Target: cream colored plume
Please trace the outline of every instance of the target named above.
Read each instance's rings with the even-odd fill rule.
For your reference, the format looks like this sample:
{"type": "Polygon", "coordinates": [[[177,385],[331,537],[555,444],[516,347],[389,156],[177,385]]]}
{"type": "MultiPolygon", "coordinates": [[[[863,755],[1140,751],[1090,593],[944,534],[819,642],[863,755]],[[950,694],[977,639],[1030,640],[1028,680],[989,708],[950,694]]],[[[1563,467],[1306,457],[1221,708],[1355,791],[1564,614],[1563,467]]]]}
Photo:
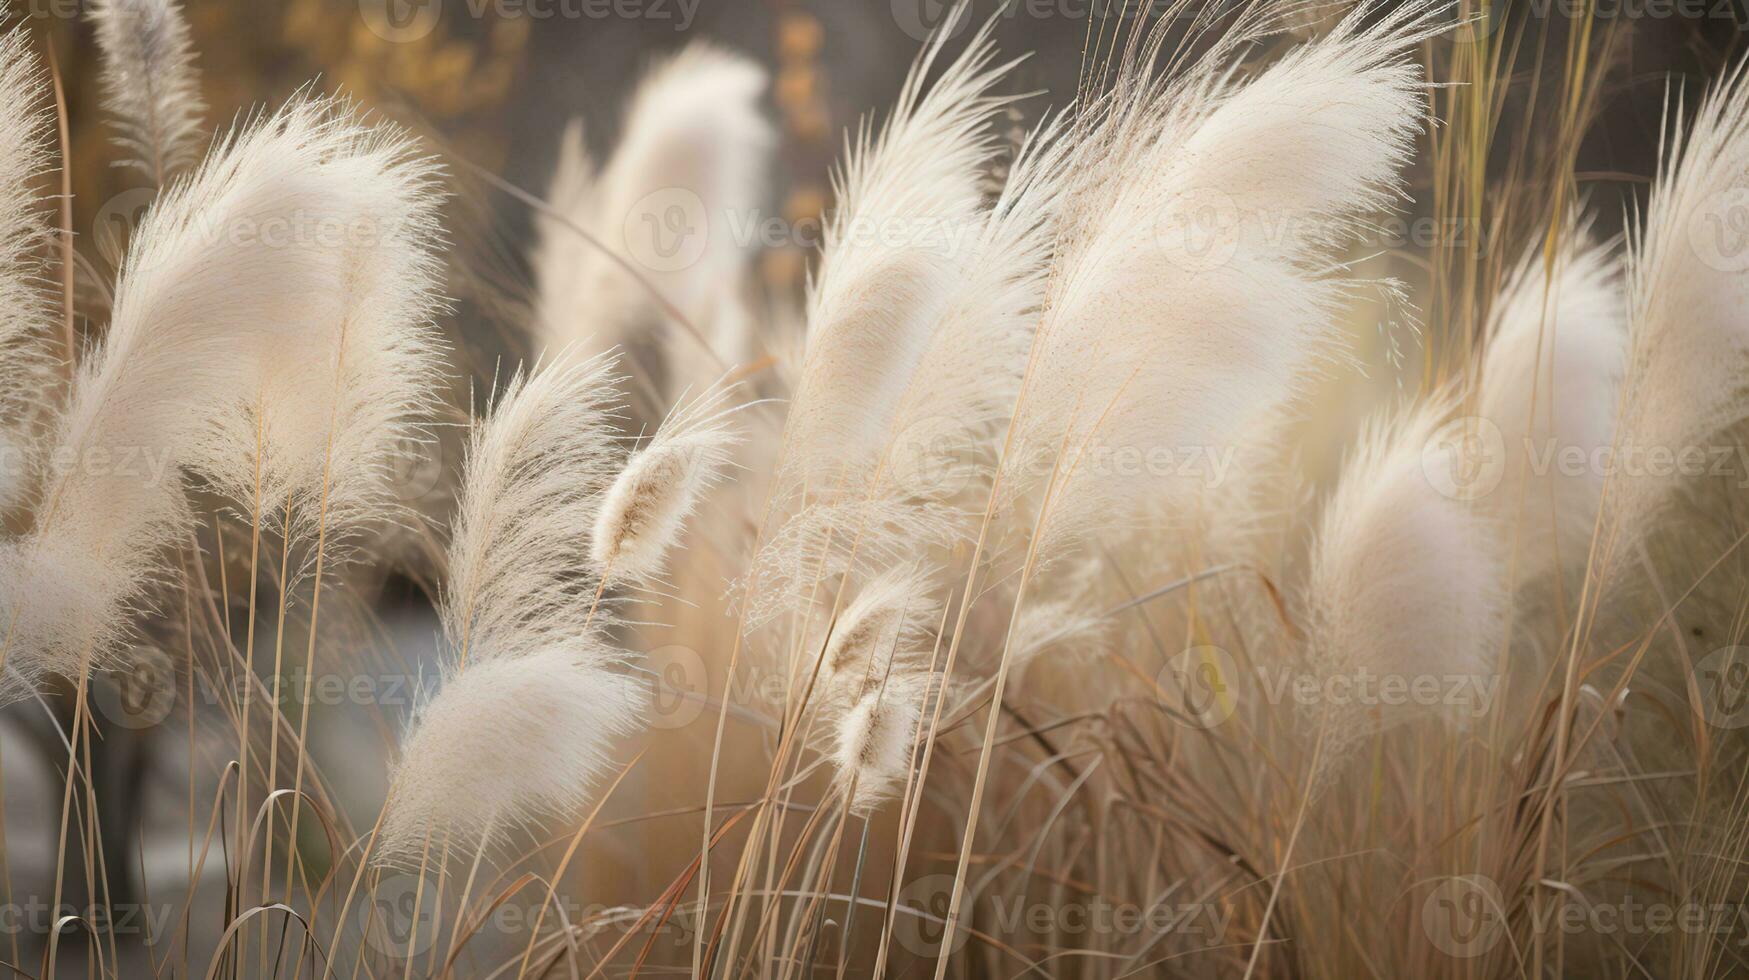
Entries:
{"type": "Polygon", "coordinates": [[[319,195],[288,202],[284,222],[237,226],[238,240],[281,254],[324,285],[279,318],[282,326],[296,318],[300,328],[272,330],[264,336],[254,383],[229,394],[232,410],[216,416],[191,464],[232,499],[245,518],[286,521],[294,538],[309,539],[321,530],[328,560],[344,556],[355,532],[370,524],[393,519],[433,482],[426,424],[435,417],[444,371],[442,340],[432,321],[440,306],[440,172],[405,132],[388,125],[369,126],[342,102],[295,99],[269,127],[274,136],[255,148],[254,168],[294,164],[319,195]]]}
{"type": "Polygon", "coordinates": [[[1486,478],[1500,477],[1497,487],[1485,493],[1484,504],[1518,538],[1518,582],[1538,581],[1556,561],[1581,564],[1589,548],[1614,430],[1625,351],[1627,311],[1620,266],[1610,247],[1591,238],[1587,222],[1572,221],[1564,229],[1552,255],[1540,238],[1532,245],[1506,283],[1491,312],[1475,412],[1496,430],[1477,435],[1488,440],[1498,437],[1504,460],[1486,478]]]}
{"type": "MultiPolygon", "coordinates": [[[[222,489],[248,460],[217,435],[228,430],[286,350],[323,350],[350,316],[384,317],[393,308],[366,298],[421,293],[428,287],[418,274],[359,293],[361,261],[353,249],[335,247],[312,228],[331,233],[362,215],[380,214],[365,197],[389,193],[383,180],[418,176],[419,168],[396,169],[406,150],[397,140],[360,127],[323,102],[299,97],[278,113],[247,125],[223,141],[204,164],[157,200],[134,235],[120,273],[105,342],[86,358],[50,445],[51,466],[31,537],[5,544],[0,560],[0,597],[16,628],[9,663],[26,677],[44,669],[74,675],[86,662],[100,662],[125,629],[130,605],[184,528],[183,467],[199,470],[222,489]]],[[[400,254],[389,267],[405,271],[412,259],[400,254]]],[[[418,185],[394,193],[418,194],[418,185]]],[[[274,426],[275,439],[290,427],[274,426]]]]}
{"type": "Polygon", "coordinates": [[[1741,65],[1705,98],[1689,125],[1671,124],[1645,218],[1632,231],[1628,274],[1629,336],[1622,419],[1614,449],[1619,462],[1605,489],[1605,535],[1616,553],[1643,537],[1682,483],[1676,467],[1648,465],[1658,453],[1666,460],[1712,460],[1720,432],[1749,416],[1749,386],[1744,383],[1749,362],[1749,249],[1744,242],[1743,215],[1749,212],[1749,69],[1741,65]]]}
{"type": "Polygon", "coordinates": [[[580,123],[572,123],[564,134],[547,201],[555,213],[538,218],[539,244],[533,256],[539,339],[549,350],[569,347],[587,355],[619,345],[638,351],[649,341],[641,332],[659,326],[672,392],[705,382],[748,358],[748,314],[742,304],[768,170],[775,135],[758,106],[767,84],[766,72],[752,60],[700,41],[650,69],[633,96],[617,148],[599,175],[590,163],[580,123]],[[697,336],[671,320],[627,270],[568,225],[579,226],[628,263],[700,332],[697,336]]]}
{"type": "Polygon", "coordinates": [[[964,514],[953,508],[921,506],[890,493],[849,495],[807,505],[783,523],[758,551],[744,584],[757,588],[745,597],[748,625],[759,626],[780,615],[805,610],[815,581],[847,576],[865,580],[881,574],[884,570],[916,561],[920,542],[950,542],[964,534],[964,514]]]}
{"type": "Polygon", "coordinates": [[[1295,50],[1248,83],[1232,79],[1232,49],[1222,46],[1181,82],[1120,81],[1111,99],[1090,104],[1070,132],[1076,144],[1066,166],[1082,178],[1065,189],[1058,251],[1028,382],[1017,418],[1019,445],[1006,463],[1017,491],[1053,475],[1057,488],[1045,525],[1047,557],[1100,528],[1123,526],[1163,487],[1159,458],[1230,448],[1250,424],[1290,403],[1322,362],[1337,355],[1333,316],[1341,285],[1327,273],[1331,246],[1348,240],[1366,214],[1392,201],[1421,119],[1420,75],[1410,55],[1428,32],[1426,5],[1409,4],[1378,17],[1370,6],[1355,12],[1323,39],[1295,50]]]}
{"type": "Polygon", "coordinates": [[[32,183],[49,166],[48,135],[53,118],[42,71],[30,49],[30,34],[21,27],[0,38],[0,91],[7,94],[0,106],[0,513],[23,504],[34,487],[39,462],[34,452],[47,405],[45,396],[52,379],[52,357],[48,343],[52,308],[38,277],[44,272],[41,248],[47,236],[46,210],[32,183]]]}
{"type": "Polygon", "coordinates": [[[837,720],[832,728],[835,741],[832,758],[839,784],[847,790],[855,789],[849,807],[854,814],[865,815],[896,795],[906,782],[919,734],[919,724],[931,686],[927,675],[895,671],[891,677],[873,684],[837,720]]]}
{"type": "Polygon", "coordinates": [[[981,176],[993,153],[992,114],[1004,101],[988,92],[1006,74],[1007,66],[993,66],[995,51],[988,24],[925,92],[925,83],[951,30],[946,30],[920,54],[879,137],[861,129],[836,187],[836,207],[827,229],[817,272],[810,284],[807,307],[807,340],[803,371],[790,411],[786,470],[819,486],[831,485],[846,466],[855,474],[873,464],[882,449],[896,410],[939,324],[960,293],[983,227],[981,176]]]}
{"type": "Polygon", "coordinates": [[[177,0],[93,0],[89,8],[101,51],[106,104],[118,129],[117,141],[130,155],[121,161],[162,186],[179,170],[192,163],[199,149],[201,117],[206,108],[200,96],[188,26],[177,0]]]}
{"type": "Polygon", "coordinates": [[[590,574],[590,541],[603,494],[612,481],[621,458],[616,443],[620,392],[611,354],[585,359],[562,357],[510,382],[489,417],[474,426],[448,555],[449,577],[440,610],[447,638],[465,662],[506,659],[578,642],[606,624],[607,617],[593,602],[598,583],[590,574]]]}
{"type": "Polygon", "coordinates": [[[647,444],[631,455],[601,501],[590,543],[595,573],[608,581],[650,584],[664,576],[668,552],[674,547],[701,498],[723,475],[739,437],[728,421],[735,408],[727,404],[733,389],[718,387],[678,406],[663,422],[647,444]]]}
{"type": "Polygon", "coordinates": [[[393,790],[376,859],[393,864],[419,852],[428,833],[449,834],[468,849],[529,821],[572,812],[588,797],[617,742],[640,728],[645,691],[623,665],[624,655],[603,642],[608,616],[597,608],[598,582],[590,573],[589,540],[599,503],[617,464],[615,410],[619,397],[611,354],[584,359],[562,356],[510,381],[490,416],[474,426],[449,553],[449,578],[438,607],[449,648],[442,688],[412,721],[392,781],[393,790]]]}
{"type": "MultiPolygon", "coordinates": [[[[1377,695],[1385,678],[1398,685],[1435,684],[1441,694],[1458,688],[1472,694],[1495,677],[1507,602],[1504,551],[1499,526],[1460,493],[1450,494],[1449,474],[1471,463],[1461,424],[1450,423],[1455,407],[1448,398],[1435,397],[1365,429],[1321,518],[1312,552],[1307,592],[1311,663],[1324,679],[1339,678],[1349,702],[1359,711],[1377,710],[1382,721],[1398,720],[1405,702],[1366,704],[1353,695],[1371,677],[1377,695]]],[[[1432,706],[1454,723],[1467,723],[1489,706],[1472,699],[1432,706]]]]}
{"type": "Polygon", "coordinates": [[[579,638],[562,647],[448,669],[443,686],[412,723],[392,780],[392,792],[373,857],[383,864],[417,864],[429,838],[432,866],[449,842],[454,853],[467,853],[529,823],[553,815],[577,813],[613,766],[612,747],[641,729],[646,693],[642,681],[614,666],[617,654],[579,638]]]}
{"type": "Polygon", "coordinates": [[[1060,138],[1057,123],[1040,126],[1017,151],[999,196],[986,215],[963,278],[900,399],[888,439],[882,479],[872,493],[918,500],[970,500],[980,509],[1000,444],[1021,386],[1046,285],[1056,227],[1053,219],[1061,207],[1069,142],[1060,138]]]}
{"type": "Polygon", "coordinates": [[[836,710],[856,702],[865,691],[884,685],[890,673],[913,673],[927,669],[927,636],[940,617],[941,606],[928,575],[914,562],[910,566],[892,569],[871,579],[847,602],[833,624],[825,645],[818,684],[827,697],[822,701],[836,710]]]}

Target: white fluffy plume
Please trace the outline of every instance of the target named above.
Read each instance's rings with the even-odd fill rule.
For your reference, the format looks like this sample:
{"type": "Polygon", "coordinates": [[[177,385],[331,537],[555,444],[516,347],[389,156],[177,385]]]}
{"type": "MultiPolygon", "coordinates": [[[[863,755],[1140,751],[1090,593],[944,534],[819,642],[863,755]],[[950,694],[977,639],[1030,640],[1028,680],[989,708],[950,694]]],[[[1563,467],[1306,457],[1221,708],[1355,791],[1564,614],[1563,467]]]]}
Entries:
{"type": "Polygon", "coordinates": [[[201,116],[205,108],[200,96],[188,26],[176,0],[94,0],[89,8],[103,56],[103,77],[107,108],[115,116],[118,143],[131,155],[120,162],[137,169],[161,186],[179,169],[192,162],[198,148],[201,116]]]}
{"type": "Polygon", "coordinates": [[[605,579],[641,584],[653,582],[664,574],[667,556],[702,497],[722,476],[739,437],[728,421],[734,407],[726,404],[733,389],[718,387],[675,408],[644,447],[633,453],[602,499],[591,539],[591,556],[597,574],[605,579]]]}
{"type": "Polygon", "coordinates": [[[1183,81],[1168,85],[1132,78],[1078,119],[1068,168],[1085,178],[1064,191],[1063,231],[1028,384],[1017,419],[1021,450],[1010,459],[1019,486],[1050,471],[1037,460],[1061,454],[1060,488],[1047,525],[1053,540],[1074,540],[1089,528],[1123,523],[1161,482],[1135,460],[1229,446],[1252,421],[1290,401],[1334,344],[1332,314],[1339,287],[1325,272],[1328,246],[1346,239],[1362,216],[1392,200],[1422,112],[1418,76],[1409,52],[1426,33],[1425,6],[1410,4],[1375,19],[1371,8],[1357,10],[1327,37],[1295,50],[1248,83],[1233,82],[1229,48],[1221,47],[1183,81]]]}
{"type": "MultiPolygon", "coordinates": [[[[1439,491],[1450,468],[1465,465],[1463,435],[1447,422],[1453,407],[1450,399],[1434,397],[1364,431],[1323,514],[1312,551],[1308,590],[1311,662],[1316,670],[1362,682],[1364,670],[1375,680],[1388,676],[1413,685],[1420,678],[1491,678],[1494,674],[1506,606],[1505,571],[1499,528],[1471,503],[1439,491]]],[[[1453,721],[1471,717],[1464,709],[1486,705],[1451,705],[1453,721]]]]}
{"type": "MultiPolygon", "coordinates": [[[[1614,451],[1621,460],[1668,452],[1674,458],[1706,450],[1708,440],[1749,415],[1749,390],[1744,373],[1749,357],[1749,257],[1740,246],[1742,213],[1749,208],[1749,68],[1746,64],[1719,84],[1704,100],[1686,130],[1673,123],[1645,218],[1632,235],[1628,280],[1630,329],[1622,421],[1614,451]]],[[[1643,535],[1679,484],[1667,467],[1624,466],[1604,490],[1609,511],[1604,532],[1620,534],[1623,546],[1643,535]]]]}
{"type": "Polygon", "coordinates": [[[988,24],[925,93],[923,84],[951,31],[945,31],[919,56],[879,137],[872,139],[866,126],[861,130],[836,188],[837,207],[827,228],[819,269],[810,284],[807,307],[808,336],[803,371],[790,412],[787,468],[798,475],[815,474],[829,483],[842,465],[866,467],[879,455],[897,406],[938,324],[959,292],[982,226],[980,176],[993,151],[991,114],[1004,101],[988,93],[1007,68],[993,65],[995,54],[988,24]]]}
{"type": "Polygon", "coordinates": [[[675,390],[717,374],[746,358],[746,315],[740,294],[754,246],[738,233],[754,226],[775,136],[757,105],[767,85],[766,73],[754,61],[705,43],[695,43],[649,70],[632,100],[617,147],[605,168],[597,175],[589,160],[580,123],[572,123],[562,138],[559,163],[549,189],[549,204],[557,214],[539,218],[539,244],[533,256],[540,335],[549,348],[572,347],[588,354],[636,341],[639,328],[662,323],[675,390]],[[657,308],[642,284],[565,222],[589,232],[643,275],[703,335],[696,339],[657,308]],[[698,348],[700,339],[712,346],[715,356],[698,348]]]}
{"type": "Polygon", "coordinates": [[[446,636],[466,662],[511,658],[576,642],[588,633],[584,623],[603,624],[602,612],[591,608],[597,584],[589,574],[590,539],[603,493],[614,477],[618,463],[616,413],[620,396],[611,355],[583,359],[561,358],[510,382],[489,418],[474,427],[448,556],[449,578],[441,608],[446,636]]]}
{"type": "Polygon", "coordinates": [[[443,686],[418,716],[405,742],[393,780],[393,794],[377,841],[375,860],[385,863],[417,862],[429,838],[433,855],[441,853],[446,834],[458,849],[501,839],[502,834],[545,816],[577,812],[612,766],[611,747],[639,731],[645,697],[644,687],[634,676],[609,666],[618,658],[610,651],[575,641],[566,646],[449,670],[443,686]]]}
{"type": "Polygon", "coordinates": [[[1068,142],[1057,138],[1057,126],[1048,124],[1036,130],[1016,154],[1000,195],[988,212],[958,288],[901,397],[891,426],[884,478],[877,490],[919,500],[948,499],[984,488],[997,454],[997,437],[1005,430],[1022,382],[1045,289],[1056,228],[1053,220],[1062,203],[1068,142]]]}
{"type": "Polygon", "coordinates": [[[1476,412],[1498,428],[1505,457],[1501,482],[1485,499],[1491,511],[1519,534],[1519,582],[1534,581],[1557,560],[1583,560],[1592,534],[1604,478],[1600,455],[1612,444],[1625,351],[1627,311],[1619,264],[1608,246],[1591,239],[1586,222],[1569,222],[1553,255],[1546,255],[1541,238],[1528,251],[1505,285],[1491,313],[1476,412]]]}
{"type": "MultiPolygon", "coordinates": [[[[326,350],[350,315],[381,317],[406,310],[395,302],[383,307],[355,291],[362,261],[356,251],[296,230],[345,228],[357,216],[379,214],[361,195],[383,192],[382,179],[415,175],[395,167],[405,147],[361,127],[328,103],[298,98],[277,114],[248,125],[224,141],[201,167],[156,201],[134,236],[119,277],[106,340],[85,361],[51,446],[51,466],[33,534],[0,553],[0,589],[16,628],[11,663],[28,676],[34,666],[68,673],[103,655],[123,629],[128,605],[182,528],[185,508],[179,469],[198,468],[223,485],[243,461],[214,452],[214,434],[233,422],[243,393],[260,391],[271,361],[294,349],[326,350]]],[[[414,283],[384,282],[373,296],[421,292],[430,287],[413,274],[414,283]]],[[[403,272],[418,260],[399,255],[378,259],[403,272]]]]}
{"type": "Polygon", "coordinates": [[[836,722],[833,731],[835,742],[832,758],[840,785],[855,790],[849,806],[853,813],[864,815],[895,795],[902,788],[908,774],[930,685],[926,675],[896,672],[883,683],[878,682],[860,696],[836,722]]]}
{"type": "Polygon", "coordinates": [[[0,107],[0,513],[22,504],[32,484],[33,461],[30,452],[43,412],[42,394],[49,379],[51,358],[46,344],[51,308],[39,279],[43,269],[39,251],[47,231],[43,208],[30,184],[48,166],[47,137],[50,120],[43,75],[29,47],[29,33],[21,27],[0,38],[0,91],[7,95],[0,107]]]}
{"type": "Polygon", "coordinates": [[[924,640],[940,614],[940,605],[927,574],[915,563],[879,574],[864,584],[838,615],[824,649],[820,678],[829,708],[854,704],[864,692],[887,683],[889,673],[913,673],[926,668],[924,640]]]}
{"type": "Polygon", "coordinates": [[[439,306],[439,171],[408,136],[390,125],[366,126],[340,102],[299,99],[287,106],[266,129],[267,138],[251,148],[248,180],[264,180],[283,167],[294,166],[301,184],[282,184],[284,223],[241,224],[228,234],[295,258],[312,292],[280,321],[302,323],[298,329],[269,331],[262,339],[261,367],[252,384],[230,394],[231,410],[217,414],[191,463],[251,517],[258,507],[269,520],[278,513],[295,536],[325,530],[328,557],[342,553],[347,533],[369,521],[393,518],[414,486],[402,486],[426,439],[424,425],[433,415],[442,372],[441,340],[431,321],[439,306]]]}
{"type": "Polygon", "coordinates": [[[394,862],[418,851],[427,833],[443,830],[470,844],[528,821],[570,811],[587,799],[617,740],[638,730],[644,700],[641,686],[618,666],[625,657],[602,642],[604,617],[593,607],[597,581],[589,574],[589,535],[599,501],[617,460],[613,411],[619,396],[610,355],[583,359],[564,357],[510,381],[491,416],[474,427],[449,554],[449,580],[439,610],[451,651],[444,686],[412,723],[393,779],[394,795],[381,838],[380,861],[394,862]]]}

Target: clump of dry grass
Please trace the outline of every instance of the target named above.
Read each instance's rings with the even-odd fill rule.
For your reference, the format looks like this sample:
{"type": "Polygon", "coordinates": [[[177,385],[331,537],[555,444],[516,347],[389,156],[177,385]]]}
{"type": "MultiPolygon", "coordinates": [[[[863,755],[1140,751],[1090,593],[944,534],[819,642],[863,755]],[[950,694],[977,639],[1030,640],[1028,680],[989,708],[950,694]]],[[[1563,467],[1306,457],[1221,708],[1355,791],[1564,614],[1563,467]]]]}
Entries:
{"type": "Polygon", "coordinates": [[[76,911],[0,951],[27,976],[813,976],[1712,976],[1735,972],[1741,924],[1705,931],[1597,918],[1595,910],[1735,911],[1745,878],[1743,656],[1749,511],[1726,475],[1632,469],[1624,451],[1735,448],[1745,429],[1749,267],[1721,245],[1749,189],[1744,68],[1731,69],[1690,111],[1673,98],[1659,173],[1626,236],[1603,236],[1575,160],[1615,36],[1575,23],[1561,70],[1521,80],[1524,35],[1490,33],[1466,5],[1175,4],[1156,17],[1092,25],[1076,100],[1049,112],[1021,98],[989,23],[956,40],[962,9],[923,47],[889,114],[849,140],[830,229],[805,295],[753,304],[749,255],[716,237],[690,265],[653,269],[629,234],[652,200],[698,202],[708,223],[757,208],[773,137],[758,108],[765,72],[739,55],[695,44],[641,81],[616,151],[598,174],[568,131],[532,258],[535,360],[488,384],[447,509],[403,486],[405,457],[447,413],[442,170],[411,135],[309,91],[243,122],[194,161],[201,100],[177,6],[112,0],[95,11],[125,158],[162,188],[125,252],[107,324],[68,387],[56,383],[44,292],[48,96],[22,30],[0,42],[0,449],[17,449],[0,502],[19,512],[0,546],[2,700],[51,707],[52,861],[36,867],[10,826],[0,908],[43,892],[76,911]],[[1484,213],[1493,194],[1537,208],[1492,219],[1515,234],[1507,257],[1373,243],[1392,210],[1484,213]],[[118,841],[108,752],[138,727],[170,755],[118,841]],[[1553,151],[1499,146],[1490,119],[1527,84],[1558,125],[1553,151]],[[411,554],[426,615],[385,616],[369,571],[411,554]],[[1425,325],[1375,325],[1379,291],[1423,301],[1425,325]],[[787,364],[780,323],[789,302],[802,308],[803,346],[787,364]],[[341,711],[311,705],[334,675],[363,693],[341,711]],[[111,913],[161,908],[142,941],[111,913]],[[96,451],[157,461],[148,473],[92,462],[96,451]],[[248,232],[367,227],[367,238],[248,232]],[[1002,119],[1031,111],[1037,123],[1004,140],[1002,119]]]}

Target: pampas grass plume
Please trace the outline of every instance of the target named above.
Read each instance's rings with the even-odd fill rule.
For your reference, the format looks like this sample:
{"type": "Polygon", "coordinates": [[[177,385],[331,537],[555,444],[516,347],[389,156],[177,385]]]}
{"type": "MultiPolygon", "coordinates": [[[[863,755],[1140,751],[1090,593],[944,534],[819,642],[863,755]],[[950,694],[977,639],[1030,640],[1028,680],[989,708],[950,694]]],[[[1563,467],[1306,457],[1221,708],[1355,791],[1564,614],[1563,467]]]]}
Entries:
{"type": "Polygon", "coordinates": [[[612,746],[639,730],[646,694],[637,677],[607,666],[614,658],[609,650],[574,644],[515,658],[479,663],[448,672],[444,685],[414,721],[393,778],[393,793],[376,848],[376,860],[392,864],[416,860],[428,836],[448,834],[463,848],[500,839],[504,833],[545,817],[575,813],[612,765],[612,746]]]}
{"type": "Polygon", "coordinates": [[[1044,527],[1050,556],[1095,530],[1131,523],[1159,489],[1160,480],[1101,471],[1101,449],[1224,447],[1234,444],[1252,423],[1291,402],[1338,349],[1334,315],[1339,287],[1324,271],[1329,244],[1345,239],[1362,215],[1393,200],[1422,115],[1417,75],[1408,54],[1426,33],[1426,5],[1411,4],[1370,23],[1371,7],[1357,10],[1326,38],[1298,49],[1245,84],[1232,81],[1231,51],[1218,46],[1192,74],[1169,84],[1145,84],[1146,63],[1107,100],[1090,104],[1070,133],[1076,144],[1067,166],[1082,177],[1064,192],[1063,234],[1018,418],[1019,450],[1008,460],[1017,486],[1040,482],[1038,458],[1062,455],[1059,490],[1044,527]],[[1204,212],[1213,209],[1224,223],[1207,243],[1204,212]]]}
{"type": "MultiPolygon", "coordinates": [[[[1699,446],[1749,415],[1749,389],[1741,382],[1749,356],[1749,334],[1743,310],[1749,307],[1749,281],[1738,255],[1720,248],[1720,231],[1743,206],[1749,162],[1749,62],[1744,62],[1705,97],[1687,128],[1672,123],[1644,221],[1630,231],[1628,282],[1630,334],[1617,453],[1680,452],[1699,446]]],[[[1672,475],[1656,476],[1622,469],[1605,491],[1609,509],[1606,529],[1621,536],[1621,547],[1645,536],[1679,484],[1672,475]]]]}
{"type": "Polygon", "coordinates": [[[1612,444],[1625,351],[1627,312],[1619,265],[1608,247],[1591,239],[1585,222],[1569,222],[1550,270],[1540,237],[1508,280],[1493,308],[1476,407],[1478,415],[1498,426],[1506,454],[1504,478],[1486,502],[1503,521],[1520,527],[1520,581],[1533,581],[1557,559],[1581,559],[1590,540],[1605,476],[1592,462],[1612,444]],[[1561,454],[1575,448],[1585,451],[1584,472],[1559,472],[1561,454]]]}
{"type": "Polygon", "coordinates": [[[826,645],[821,675],[831,695],[849,694],[853,702],[864,690],[885,684],[889,671],[916,667],[919,641],[939,614],[939,605],[927,576],[915,562],[911,566],[892,569],[871,579],[847,604],[834,623],[826,645]]]}
{"type": "Polygon", "coordinates": [[[215,414],[191,463],[245,510],[291,508],[289,532],[305,537],[322,525],[330,560],[343,552],[350,533],[366,523],[394,518],[402,506],[397,466],[427,439],[424,427],[436,414],[443,373],[442,341],[432,322],[440,307],[440,171],[407,134],[392,125],[367,125],[362,116],[341,101],[299,98],[290,103],[267,129],[273,135],[258,151],[298,162],[301,178],[323,196],[288,200],[289,242],[269,241],[274,225],[243,226],[241,231],[262,235],[258,250],[278,251],[304,270],[313,297],[279,318],[296,328],[270,331],[252,354],[259,366],[251,381],[230,395],[230,410],[215,414]]]}
{"type": "Polygon", "coordinates": [[[107,109],[115,116],[118,143],[132,155],[121,161],[161,185],[178,170],[194,161],[204,104],[200,98],[188,26],[177,0],[94,0],[89,9],[103,56],[103,76],[107,109]]]}
{"type": "Polygon", "coordinates": [[[632,349],[646,324],[665,321],[642,284],[568,225],[579,226],[626,260],[703,335],[695,338],[682,326],[667,323],[663,331],[674,391],[714,375],[747,357],[747,317],[740,294],[752,252],[736,233],[758,213],[775,136],[758,103],[768,84],[765,70],[748,58],[701,41],[654,65],[639,83],[613,155],[598,174],[590,161],[580,123],[573,122],[564,133],[548,199],[554,213],[538,219],[540,238],[532,260],[537,284],[537,324],[547,346],[592,353],[619,345],[632,349]],[[688,222],[672,265],[663,252],[671,227],[674,213],[688,222]],[[701,340],[713,350],[699,350],[701,340]]]}
{"type": "Polygon", "coordinates": [[[38,279],[44,269],[39,250],[48,234],[43,210],[30,182],[49,165],[47,142],[51,120],[43,72],[30,50],[30,33],[20,27],[0,38],[0,90],[8,94],[0,109],[0,511],[9,511],[25,501],[34,481],[35,461],[31,451],[45,408],[41,395],[47,385],[52,365],[47,342],[51,307],[38,279]]]}
{"type": "MultiPolygon", "coordinates": [[[[331,102],[299,96],[273,115],[245,125],[222,142],[204,164],[157,200],[134,235],[118,279],[105,342],[85,359],[55,433],[36,525],[30,537],[4,543],[0,601],[31,628],[18,634],[11,663],[26,673],[33,659],[61,674],[75,674],[82,663],[101,661],[126,628],[130,605],[187,523],[181,469],[193,470],[227,492],[252,483],[256,425],[238,421],[286,351],[332,349],[339,326],[354,316],[373,321],[360,329],[399,330],[408,304],[417,312],[432,289],[428,255],[419,259],[417,221],[390,256],[364,257],[314,236],[272,240],[270,230],[347,223],[380,205],[359,195],[419,196],[421,184],[386,189],[383,185],[419,173],[395,167],[406,145],[347,119],[331,102]],[[66,600],[42,603],[33,598],[42,591],[66,600]],[[131,465],[99,465],[122,458],[131,465]]],[[[332,412],[325,397],[319,406],[301,402],[308,445],[326,445],[332,412]]],[[[275,416],[273,441],[296,429],[275,416]]],[[[404,382],[419,386],[428,375],[416,374],[404,382]]]]}
{"type": "Polygon", "coordinates": [[[982,222],[980,172],[993,153],[992,115],[1005,101],[989,93],[1009,67],[995,64],[991,24],[981,30],[925,93],[925,81],[952,30],[944,29],[913,65],[891,116],[874,139],[865,127],[859,134],[836,186],[838,207],[828,225],[817,274],[811,279],[807,303],[808,335],[803,370],[791,408],[788,469],[799,475],[813,471],[829,484],[842,466],[866,467],[877,458],[897,408],[938,324],[959,291],[982,222]]]}
{"type": "Polygon", "coordinates": [[[658,580],[664,573],[667,555],[681,536],[686,522],[710,487],[720,480],[730,460],[730,450],[740,439],[727,420],[734,409],[725,405],[732,390],[719,387],[678,407],[662,424],[647,445],[634,453],[606,492],[599,509],[591,540],[591,559],[600,578],[643,584],[658,580]]]}
{"type": "Polygon", "coordinates": [[[617,470],[617,415],[620,393],[612,354],[580,359],[563,356],[511,381],[489,417],[474,426],[448,556],[449,578],[440,607],[447,639],[469,661],[514,657],[572,642],[606,620],[591,604],[597,583],[588,576],[590,539],[603,493],[617,470]]]}
{"type": "Polygon", "coordinates": [[[926,676],[897,673],[884,684],[874,686],[855,701],[834,726],[835,743],[832,758],[840,784],[848,790],[854,785],[854,795],[848,803],[852,814],[865,815],[895,795],[907,778],[928,686],[926,676]]]}
{"type": "Polygon", "coordinates": [[[1343,470],[1340,484],[1326,506],[1313,547],[1308,581],[1313,669],[1350,676],[1363,669],[1376,676],[1486,678],[1494,675],[1507,602],[1501,530],[1470,502],[1440,493],[1430,476],[1459,463],[1451,454],[1463,451],[1445,421],[1453,415],[1451,399],[1434,396],[1386,421],[1370,424],[1343,470]]]}

